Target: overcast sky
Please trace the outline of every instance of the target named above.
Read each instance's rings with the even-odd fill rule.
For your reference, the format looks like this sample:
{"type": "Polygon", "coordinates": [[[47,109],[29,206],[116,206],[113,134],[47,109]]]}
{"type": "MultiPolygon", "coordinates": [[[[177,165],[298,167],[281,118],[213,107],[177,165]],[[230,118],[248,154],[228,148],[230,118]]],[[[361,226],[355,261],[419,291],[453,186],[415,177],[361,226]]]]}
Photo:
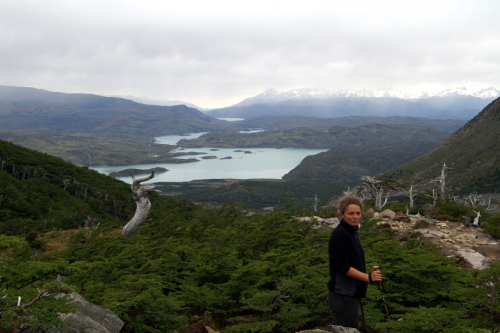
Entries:
{"type": "Polygon", "coordinates": [[[500,1],[462,0],[377,1],[369,0],[329,1],[223,0],[135,0],[62,0],[52,1],[0,0],[0,84],[38,88],[52,91],[90,93],[102,95],[129,95],[157,99],[182,100],[206,108],[222,107],[232,105],[272,87],[280,91],[302,88],[322,88],[326,90],[394,88],[409,91],[434,91],[464,86],[471,90],[490,87],[500,88],[500,1]]]}

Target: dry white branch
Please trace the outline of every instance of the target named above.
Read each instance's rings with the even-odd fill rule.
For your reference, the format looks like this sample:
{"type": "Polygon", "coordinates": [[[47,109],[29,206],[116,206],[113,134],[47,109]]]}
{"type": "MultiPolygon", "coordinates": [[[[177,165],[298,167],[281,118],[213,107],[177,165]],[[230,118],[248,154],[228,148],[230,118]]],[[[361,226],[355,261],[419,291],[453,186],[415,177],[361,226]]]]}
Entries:
{"type": "Polygon", "coordinates": [[[148,193],[156,190],[155,185],[140,185],[140,183],[152,179],[155,175],[153,170],[150,175],[142,178],[135,178],[133,174],[131,174],[133,181],[131,188],[134,198],[136,202],[136,211],[132,219],[126,224],[121,233],[124,235],[131,236],[137,228],[145,222],[151,206],[150,202],[147,195],[148,193]]]}

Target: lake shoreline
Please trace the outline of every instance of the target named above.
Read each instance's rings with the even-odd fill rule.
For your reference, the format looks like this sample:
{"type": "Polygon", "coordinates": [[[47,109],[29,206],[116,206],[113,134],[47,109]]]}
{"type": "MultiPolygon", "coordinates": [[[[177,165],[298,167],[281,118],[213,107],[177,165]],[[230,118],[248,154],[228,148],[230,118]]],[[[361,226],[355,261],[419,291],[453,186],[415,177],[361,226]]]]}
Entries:
{"type": "MultiPolygon", "coordinates": [[[[177,155],[176,163],[155,163],[113,166],[89,166],[94,170],[108,175],[112,172],[119,172],[125,169],[132,169],[147,170],[158,167],[168,169],[169,171],[159,175],[150,181],[155,183],[164,182],[175,182],[182,183],[197,180],[222,179],[234,179],[238,180],[255,179],[273,179],[278,180],[298,165],[305,157],[326,151],[328,149],[282,148],[251,148],[245,147],[221,148],[213,147],[193,148],[193,151],[187,151],[180,147],[171,152],[177,155]],[[204,155],[198,159],[192,157],[204,155]]],[[[155,144],[175,145],[182,138],[194,138],[206,133],[193,133],[195,134],[165,136],[155,138],[155,144]]],[[[130,184],[130,176],[126,177],[116,177],[130,184]]]]}

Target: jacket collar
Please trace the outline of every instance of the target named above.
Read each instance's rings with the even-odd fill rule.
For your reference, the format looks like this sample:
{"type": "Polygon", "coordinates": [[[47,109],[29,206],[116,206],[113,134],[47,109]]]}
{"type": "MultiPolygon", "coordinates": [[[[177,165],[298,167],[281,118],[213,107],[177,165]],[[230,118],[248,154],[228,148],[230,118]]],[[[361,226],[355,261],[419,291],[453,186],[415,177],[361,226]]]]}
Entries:
{"type": "Polygon", "coordinates": [[[340,222],[340,224],[350,232],[354,234],[355,233],[359,230],[359,226],[353,226],[349,224],[342,218],[340,222]]]}

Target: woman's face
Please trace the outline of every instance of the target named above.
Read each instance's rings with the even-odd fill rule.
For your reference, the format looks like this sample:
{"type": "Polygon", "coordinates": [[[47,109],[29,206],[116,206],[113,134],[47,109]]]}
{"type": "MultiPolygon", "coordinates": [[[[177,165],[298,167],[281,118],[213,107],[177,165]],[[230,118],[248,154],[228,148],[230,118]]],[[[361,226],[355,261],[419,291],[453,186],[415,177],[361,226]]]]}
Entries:
{"type": "Polygon", "coordinates": [[[361,220],[361,208],[357,205],[353,204],[349,204],[346,208],[344,213],[342,214],[341,215],[348,224],[352,226],[358,226],[361,220]]]}

